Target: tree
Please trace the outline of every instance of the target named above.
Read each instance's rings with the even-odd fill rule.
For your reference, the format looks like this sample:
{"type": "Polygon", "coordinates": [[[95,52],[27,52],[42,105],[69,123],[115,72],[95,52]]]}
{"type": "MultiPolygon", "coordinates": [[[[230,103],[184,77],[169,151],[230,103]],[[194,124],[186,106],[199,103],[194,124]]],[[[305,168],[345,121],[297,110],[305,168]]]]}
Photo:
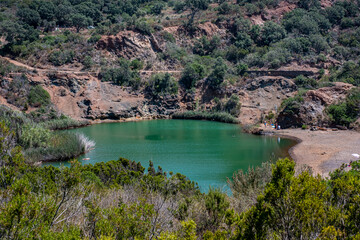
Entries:
{"type": "Polygon", "coordinates": [[[207,80],[209,84],[210,87],[215,88],[216,88],[224,81],[227,70],[227,66],[223,58],[219,57],[216,60],[215,64],[214,64],[212,73],[210,75],[207,80]]]}
{"type": "Polygon", "coordinates": [[[207,211],[210,218],[210,222],[209,225],[216,228],[222,221],[225,215],[226,210],[227,210],[230,204],[229,203],[225,197],[225,194],[223,193],[218,189],[209,188],[209,193],[208,193],[205,199],[205,206],[207,211]]]}
{"type": "Polygon", "coordinates": [[[202,56],[206,55],[210,55],[220,44],[220,39],[219,37],[215,35],[210,40],[208,39],[204,36],[202,37],[194,43],[193,51],[194,53],[202,56]]]}
{"type": "Polygon", "coordinates": [[[39,13],[36,11],[32,9],[28,8],[20,8],[17,12],[17,16],[24,22],[30,25],[30,26],[37,27],[40,23],[41,19],[39,13]]]}
{"type": "Polygon", "coordinates": [[[205,10],[207,9],[209,4],[209,0],[185,0],[185,7],[190,10],[190,12],[188,16],[188,20],[187,27],[190,31],[192,31],[194,27],[194,20],[197,13],[201,10],[205,10]]]}
{"type": "Polygon", "coordinates": [[[65,4],[60,4],[56,9],[55,16],[57,20],[57,24],[61,26],[68,26],[72,25],[72,14],[74,14],[74,10],[73,7],[65,4]]]}
{"type": "Polygon", "coordinates": [[[92,20],[89,18],[81,14],[74,14],[71,19],[72,21],[72,25],[76,27],[77,32],[78,32],[82,29],[88,27],[86,26],[92,25],[92,20]]]}
{"type": "Polygon", "coordinates": [[[300,0],[302,1],[298,1],[298,6],[301,8],[307,9],[308,10],[312,8],[320,8],[321,6],[321,4],[319,0],[300,0]]]}
{"type": "Polygon", "coordinates": [[[189,89],[195,87],[197,81],[201,80],[205,75],[205,69],[203,65],[195,63],[191,63],[186,65],[182,73],[181,80],[180,78],[180,83],[187,89],[189,89]]]}
{"type": "Polygon", "coordinates": [[[286,37],[286,32],[284,28],[280,25],[275,23],[276,22],[269,21],[265,23],[261,31],[261,40],[262,44],[267,45],[271,45],[269,44],[277,42],[280,40],[286,37]]]}
{"type": "Polygon", "coordinates": [[[131,62],[125,59],[120,59],[118,63],[119,63],[119,66],[115,68],[111,68],[103,70],[100,73],[100,77],[102,81],[110,81],[114,83],[115,84],[123,86],[130,86],[134,89],[138,89],[139,86],[140,88],[141,81],[139,76],[138,69],[132,69],[131,64],[131,62]]]}
{"type": "Polygon", "coordinates": [[[39,5],[40,5],[38,11],[40,15],[40,16],[43,20],[52,21],[54,20],[56,8],[52,1],[41,1],[39,5]]]}
{"type": "Polygon", "coordinates": [[[155,2],[151,7],[151,13],[155,15],[160,15],[161,13],[164,8],[164,3],[160,2],[155,2]]]}
{"type": "Polygon", "coordinates": [[[150,80],[148,84],[148,89],[151,94],[155,97],[161,96],[172,95],[177,94],[178,90],[178,86],[177,83],[173,77],[168,73],[162,74],[164,73],[158,73],[160,74],[156,74],[152,75],[150,80]]]}
{"type": "Polygon", "coordinates": [[[8,41],[10,45],[11,44],[20,44],[24,41],[29,40],[29,41],[33,41],[37,40],[39,36],[37,31],[32,27],[26,24],[24,25],[16,21],[13,21],[7,20],[0,23],[0,35],[5,36],[6,41],[8,41]]]}

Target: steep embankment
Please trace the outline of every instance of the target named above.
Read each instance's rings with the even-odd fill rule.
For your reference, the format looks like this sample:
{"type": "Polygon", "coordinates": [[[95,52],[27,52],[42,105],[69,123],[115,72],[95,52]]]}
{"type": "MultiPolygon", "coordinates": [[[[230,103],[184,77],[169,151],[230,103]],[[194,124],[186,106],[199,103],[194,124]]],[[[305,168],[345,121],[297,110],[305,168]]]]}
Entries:
{"type": "MultiPolygon", "coordinates": [[[[27,74],[29,81],[35,84],[41,84],[50,94],[53,103],[60,111],[69,116],[76,119],[84,119],[101,120],[110,119],[114,120],[130,118],[142,118],[165,117],[175,111],[186,110],[191,110],[193,107],[193,100],[197,100],[201,103],[211,105],[211,101],[215,95],[220,96],[235,94],[239,96],[242,104],[240,119],[243,124],[253,124],[259,121],[265,113],[278,107],[283,100],[296,94],[297,88],[291,79],[280,76],[255,76],[239,86],[233,86],[225,88],[223,92],[214,92],[208,89],[204,86],[195,94],[194,99],[188,99],[180,93],[178,97],[163,98],[160,103],[146,97],[144,92],[136,92],[128,88],[101,81],[91,72],[87,72],[83,71],[79,72],[58,69],[56,72],[52,69],[31,67],[15,60],[8,59],[12,64],[23,67],[31,71],[27,74]]],[[[155,71],[142,71],[142,75],[153,73],[155,71]]],[[[157,71],[158,72],[180,73],[178,71],[164,71],[157,71]]]]}

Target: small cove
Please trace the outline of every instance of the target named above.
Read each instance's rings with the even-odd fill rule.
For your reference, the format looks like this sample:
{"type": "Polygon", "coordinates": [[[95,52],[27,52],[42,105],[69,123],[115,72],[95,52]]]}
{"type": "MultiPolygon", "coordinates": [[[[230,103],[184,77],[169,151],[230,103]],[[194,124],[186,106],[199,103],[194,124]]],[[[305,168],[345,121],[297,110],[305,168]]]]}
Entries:
{"type": "MultiPolygon", "coordinates": [[[[154,167],[161,166],[164,171],[184,174],[191,180],[197,182],[202,191],[207,191],[209,187],[226,187],[226,178],[231,177],[233,173],[239,169],[247,170],[249,166],[258,166],[269,159],[288,156],[288,149],[294,145],[295,141],[283,138],[267,136],[257,136],[243,133],[239,125],[205,121],[187,120],[155,120],[149,121],[98,124],[78,129],[66,130],[82,133],[96,142],[96,148],[78,159],[90,158],[90,161],[81,161],[85,164],[93,164],[104,161],[116,160],[121,157],[140,162],[147,169],[150,160],[154,163],[154,167]]],[[[46,163],[58,166],[69,163],[46,163]]]]}

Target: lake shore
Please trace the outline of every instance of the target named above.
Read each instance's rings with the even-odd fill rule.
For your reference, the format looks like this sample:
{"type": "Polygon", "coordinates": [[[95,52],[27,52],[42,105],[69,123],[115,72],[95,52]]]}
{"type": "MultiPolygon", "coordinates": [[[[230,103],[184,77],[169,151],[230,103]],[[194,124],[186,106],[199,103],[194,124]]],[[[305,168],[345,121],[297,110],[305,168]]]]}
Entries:
{"type": "MultiPolygon", "coordinates": [[[[275,130],[261,126],[263,136],[264,135],[273,135],[290,139],[297,141],[297,144],[289,149],[289,154],[293,160],[294,159],[298,166],[305,165],[310,166],[312,169],[314,174],[319,174],[324,177],[328,176],[330,172],[338,168],[344,163],[349,163],[350,161],[359,160],[352,156],[353,153],[360,154],[360,133],[355,131],[347,130],[332,131],[330,128],[326,131],[314,131],[299,129],[289,129],[275,130]]],[[[96,124],[114,122],[126,122],[141,121],[163,119],[169,119],[163,116],[158,116],[154,117],[146,117],[128,118],[117,120],[101,120],[91,121],[91,125],[96,124]]]]}
{"type": "Polygon", "coordinates": [[[338,168],[344,163],[350,163],[350,161],[359,160],[351,155],[355,153],[360,153],[360,133],[355,131],[345,130],[334,131],[330,130],[324,131],[314,131],[298,129],[270,130],[270,128],[261,128],[264,130],[263,134],[273,134],[277,136],[293,139],[299,142],[289,150],[289,154],[299,166],[303,165],[307,165],[311,167],[314,174],[319,174],[325,177],[329,176],[329,172],[333,171],[338,168]]]}

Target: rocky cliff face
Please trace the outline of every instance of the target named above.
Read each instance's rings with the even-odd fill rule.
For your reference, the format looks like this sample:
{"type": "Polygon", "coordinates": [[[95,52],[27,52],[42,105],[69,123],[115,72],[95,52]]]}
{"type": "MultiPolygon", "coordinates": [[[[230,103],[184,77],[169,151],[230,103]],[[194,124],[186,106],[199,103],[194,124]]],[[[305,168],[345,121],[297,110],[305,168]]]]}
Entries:
{"type": "Polygon", "coordinates": [[[303,97],[303,102],[295,103],[292,105],[287,107],[280,112],[278,118],[278,122],[281,126],[285,128],[294,127],[300,127],[304,124],[311,126],[329,126],[329,120],[325,112],[326,107],[332,104],[335,104],[345,99],[349,92],[354,86],[350,84],[342,83],[338,82],[333,84],[335,85],[331,87],[326,87],[315,90],[311,90],[306,93],[303,97]]]}
{"type": "Polygon", "coordinates": [[[109,36],[104,36],[98,41],[97,46],[98,49],[106,50],[110,52],[115,53],[117,56],[129,59],[135,58],[151,60],[156,58],[156,52],[163,52],[157,41],[153,35],[145,35],[141,33],[132,31],[121,31],[117,35],[109,36]]]}
{"type": "Polygon", "coordinates": [[[241,111],[240,120],[243,124],[253,124],[257,123],[270,111],[276,113],[284,99],[291,97],[295,95],[297,91],[297,87],[292,80],[282,77],[266,77],[264,76],[253,79],[249,79],[242,88],[240,92],[239,92],[242,105],[241,111]]]}
{"type": "Polygon", "coordinates": [[[77,119],[103,120],[106,119],[116,120],[130,118],[141,118],[164,117],[175,111],[179,108],[178,99],[175,97],[165,97],[156,101],[152,99],[146,98],[142,92],[134,92],[129,88],[123,87],[106,82],[102,82],[95,77],[90,76],[80,77],[75,77],[70,75],[57,76],[56,80],[48,79],[42,82],[43,87],[51,94],[52,101],[59,110],[67,115],[77,119]]]}

